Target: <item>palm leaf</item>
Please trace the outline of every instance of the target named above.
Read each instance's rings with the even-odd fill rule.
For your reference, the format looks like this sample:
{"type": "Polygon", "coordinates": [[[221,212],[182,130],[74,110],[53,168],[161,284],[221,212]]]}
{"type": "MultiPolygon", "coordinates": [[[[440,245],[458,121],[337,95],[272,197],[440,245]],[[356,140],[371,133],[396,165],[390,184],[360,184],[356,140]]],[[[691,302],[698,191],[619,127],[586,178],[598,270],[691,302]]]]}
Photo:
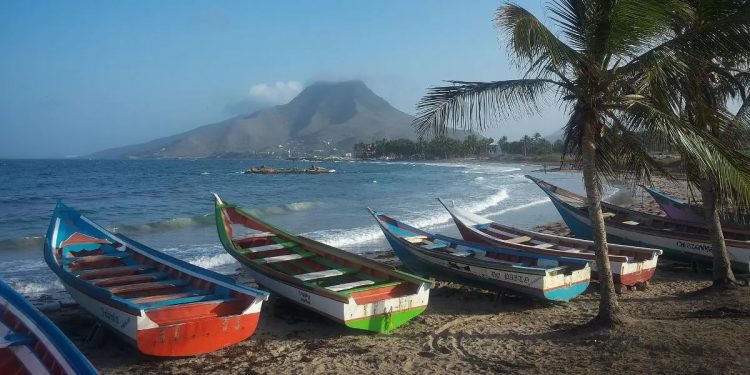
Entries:
{"type": "Polygon", "coordinates": [[[420,101],[417,106],[417,115],[412,124],[420,135],[431,134],[435,136],[441,136],[446,134],[447,126],[452,125],[454,129],[460,127],[469,130],[484,130],[489,126],[491,121],[498,120],[518,115],[523,112],[530,114],[537,113],[539,99],[551,86],[560,85],[556,81],[545,79],[523,79],[506,81],[486,82],[447,81],[453,85],[429,88],[428,92],[420,101]]]}

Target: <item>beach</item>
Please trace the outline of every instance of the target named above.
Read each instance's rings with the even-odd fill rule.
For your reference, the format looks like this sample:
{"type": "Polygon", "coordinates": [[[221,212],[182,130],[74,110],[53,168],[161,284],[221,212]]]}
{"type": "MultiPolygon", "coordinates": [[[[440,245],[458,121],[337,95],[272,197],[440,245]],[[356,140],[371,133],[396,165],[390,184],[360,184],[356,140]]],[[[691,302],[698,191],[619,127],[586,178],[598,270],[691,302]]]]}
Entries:
{"type": "MultiPolygon", "coordinates": [[[[46,312],[103,373],[123,374],[158,373],[258,373],[267,374],[302,373],[599,373],[614,371],[640,373],[743,373],[750,365],[750,327],[749,288],[717,292],[700,292],[711,284],[709,274],[693,272],[689,265],[660,260],[655,277],[646,291],[626,291],[620,297],[621,305],[631,318],[630,323],[615,330],[593,331],[580,327],[596,315],[598,303],[597,283],[592,284],[587,292],[568,303],[549,303],[441,282],[432,290],[427,311],[392,333],[379,335],[354,331],[272,296],[263,309],[258,330],[250,339],[216,352],[189,358],[164,359],[144,356],[118,339],[105,334],[86,342],[94,318],[72,303],[46,312]]],[[[659,207],[649,198],[623,192],[610,198],[631,202],[627,205],[656,213],[659,207]]],[[[683,184],[659,180],[657,187],[686,195],[683,184]]],[[[385,263],[399,265],[392,253],[383,250],[369,255],[385,263]]],[[[544,232],[566,234],[565,224],[552,223],[536,228],[544,232]]],[[[252,285],[252,281],[241,267],[233,275],[238,281],[252,285]]]]}

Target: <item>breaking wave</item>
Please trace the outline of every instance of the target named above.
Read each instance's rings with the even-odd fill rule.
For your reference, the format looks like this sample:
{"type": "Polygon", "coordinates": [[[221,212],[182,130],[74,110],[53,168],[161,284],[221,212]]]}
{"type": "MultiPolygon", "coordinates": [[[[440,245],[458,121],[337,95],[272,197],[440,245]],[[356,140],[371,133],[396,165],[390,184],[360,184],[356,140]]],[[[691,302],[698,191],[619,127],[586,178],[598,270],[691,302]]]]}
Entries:
{"type": "MultiPolygon", "coordinates": [[[[306,236],[333,246],[345,248],[364,243],[383,240],[383,236],[381,231],[374,223],[371,226],[348,229],[334,229],[317,231],[304,234],[306,236]]],[[[433,210],[413,215],[396,216],[395,218],[401,220],[410,225],[420,228],[432,228],[441,226],[449,223],[451,218],[447,211],[440,209],[439,211],[433,210]]],[[[502,189],[483,199],[468,205],[463,205],[464,208],[473,212],[481,212],[495,206],[509,197],[508,193],[506,189],[502,189]]]]}

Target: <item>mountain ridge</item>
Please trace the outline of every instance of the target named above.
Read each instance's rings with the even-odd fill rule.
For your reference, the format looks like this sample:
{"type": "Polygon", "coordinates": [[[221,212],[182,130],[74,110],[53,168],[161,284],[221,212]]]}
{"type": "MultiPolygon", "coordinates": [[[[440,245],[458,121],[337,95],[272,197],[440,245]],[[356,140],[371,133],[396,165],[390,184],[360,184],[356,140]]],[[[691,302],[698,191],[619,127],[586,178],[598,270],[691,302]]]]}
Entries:
{"type": "Polygon", "coordinates": [[[284,150],[308,151],[326,147],[349,151],[355,143],[385,138],[417,138],[410,125],[413,117],[394,108],[384,99],[374,93],[360,80],[338,82],[316,82],[307,87],[288,103],[259,110],[247,115],[233,117],[223,121],[205,125],[180,133],[137,144],[103,150],[90,154],[88,158],[199,158],[274,152],[284,150]]]}

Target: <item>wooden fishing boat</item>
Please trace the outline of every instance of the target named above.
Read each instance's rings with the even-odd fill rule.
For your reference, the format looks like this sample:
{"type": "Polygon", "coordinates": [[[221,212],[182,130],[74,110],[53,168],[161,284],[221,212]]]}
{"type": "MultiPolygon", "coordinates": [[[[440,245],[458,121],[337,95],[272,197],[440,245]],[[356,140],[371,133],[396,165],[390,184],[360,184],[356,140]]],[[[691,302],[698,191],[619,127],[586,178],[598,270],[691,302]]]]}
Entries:
{"type": "Polygon", "coordinates": [[[0,280],[0,374],[52,374],[78,375],[98,374],[91,364],[66,336],[46,317],[7,284],[0,280]]]}
{"type": "Polygon", "coordinates": [[[58,276],[66,289],[79,304],[107,327],[146,354],[158,356],[188,356],[214,351],[250,337],[257,327],[262,302],[268,298],[267,292],[237,285],[231,278],[192,265],[150,248],[120,234],[113,234],[64,204],[59,202],[53,214],[45,243],[44,257],[48,265],[58,276]]]}
{"type": "MultiPolygon", "coordinates": [[[[485,244],[506,249],[560,257],[567,257],[585,260],[590,263],[592,270],[592,280],[597,278],[596,258],[592,241],[535,232],[516,228],[501,224],[456,207],[450,207],[439,199],[440,203],[448,210],[464,240],[472,242],[485,244]]],[[[609,244],[609,259],[616,286],[641,286],[648,282],[654,275],[659,255],[663,254],[662,250],[656,249],[613,244],[609,244]]]]}
{"type": "Polygon", "coordinates": [[[283,230],[270,224],[231,204],[224,202],[215,194],[217,231],[226,251],[247,267],[254,278],[260,285],[285,298],[351,328],[379,332],[388,332],[402,325],[424,311],[428,304],[430,281],[404,273],[371,260],[283,230]]]}
{"type": "MultiPolygon", "coordinates": [[[[688,203],[659,190],[641,185],[641,187],[649,193],[669,218],[676,220],[693,223],[705,224],[705,212],[702,206],[688,203]]],[[[722,220],[723,226],[748,226],[750,223],[750,215],[743,213],[726,215],[722,220]]]]}
{"type": "Polygon", "coordinates": [[[517,251],[481,245],[426,232],[398,221],[381,213],[370,210],[395,253],[406,267],[419,274],[493,290],[509,290],[538,298],[556,301],[568,301],[587,289],[590,279],[590,268],[587,261],[579,259],[558,257],[517,251]]]}
{"type": "MultiPolygon", "coordinates": [[[[712,247],[707,228],[703,225],[662,217],[628,209],[602,201],[602,209],[604,213],[607,236],[613,242],[664,249],[666,256],[674,257],[690,261],[710,262],[712,258],[712,247]]],[[[526,176],[538,185],[548,196],[573,234],[579,238],[592,239],[592,230],[584,197],[530,176],[526,176]]],[[[750,230],[735,228],[725,228],[724,233],[727,250],[733,269],[739,272],[746,273],[750,271],[750,230]]]]}

